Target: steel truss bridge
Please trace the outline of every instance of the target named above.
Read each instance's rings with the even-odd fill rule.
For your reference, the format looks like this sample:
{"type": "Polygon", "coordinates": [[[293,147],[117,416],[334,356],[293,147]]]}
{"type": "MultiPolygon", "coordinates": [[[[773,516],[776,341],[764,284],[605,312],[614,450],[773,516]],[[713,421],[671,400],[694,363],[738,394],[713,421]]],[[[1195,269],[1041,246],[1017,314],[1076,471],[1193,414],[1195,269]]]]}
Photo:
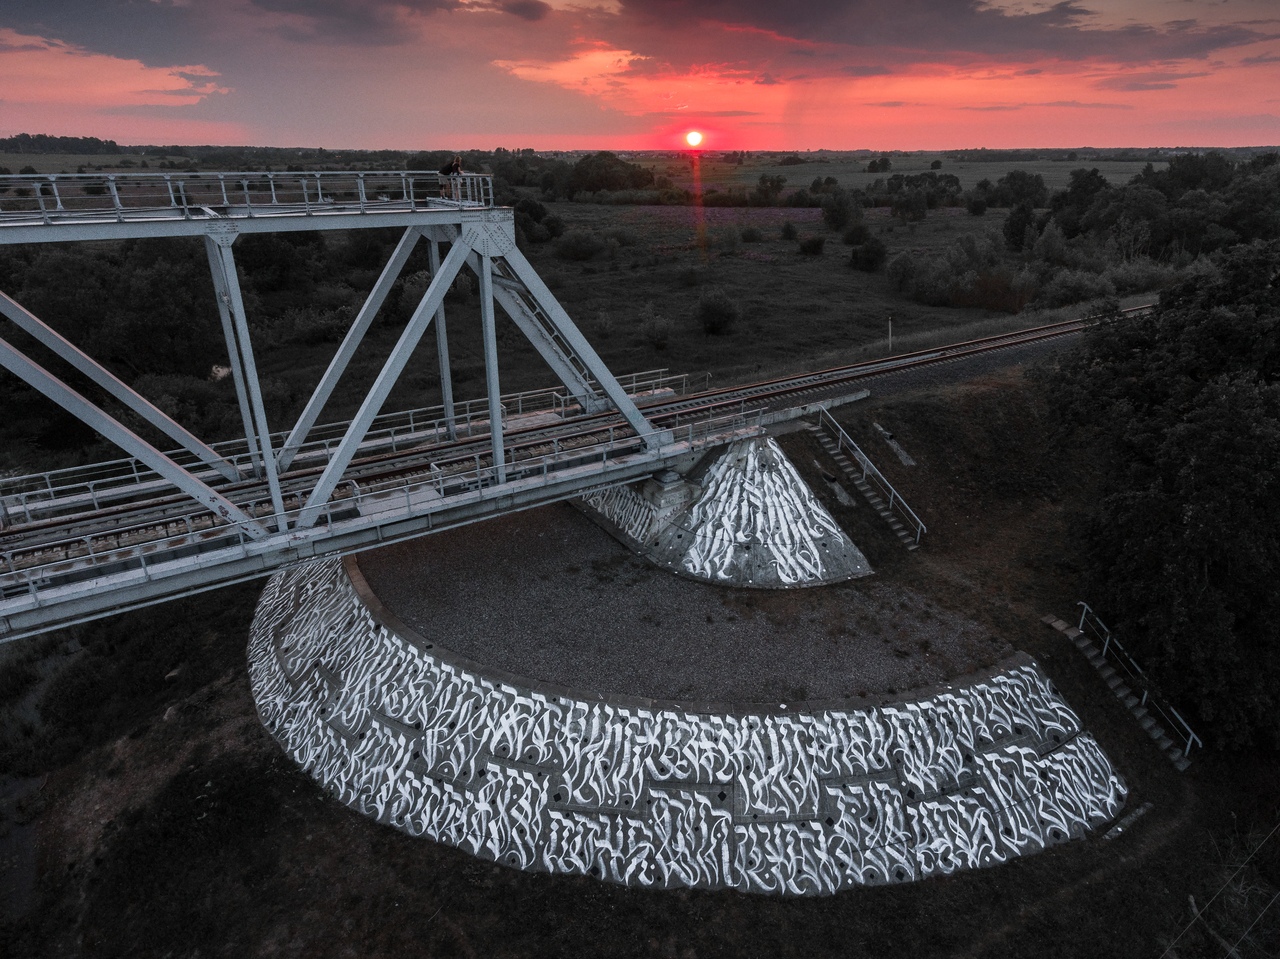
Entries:
{"type": "MultiPolygon", "coordinates": [[[[41,243],[155,237],[203,238],[243,426],[241,438],[216,444],[201,440],[7,294],[0,292],[0,314],[94,387],[91,398],[0,335],[0,364],[114,443],[125,455],[115,461],[0,480],[0,642],[252,578],[315,557],[342,554],[644,478],[687,456],[766,429],[820,398],[850,394],[859,378],[911,364],[934,362],[1016,341],[1007,337],[726,390],[690,392],[687,379],[657,372],[618,379],[608,370],[516,246],[512,210],[494,207],[489,177],[399,172],[1,176],[0,243],[41,243]],[[299,417],[287,430],[268,425],[233,251],[238,235],[262,232],[390,227],[403,234],[299,417]],[[323,411],[414,248],[426,244],[432,280],[351,420],[321,424],[323,411]],[[463,269],[478,276],[487,394],[479,400],[454,402],[443,295],[463,269]],[[560,380],[562,388],[507,395],[500,392],[495,305],[506,313],[560,380]],[[382,407],[417,346],[433,326],[443,403],[435,408],[383,414],[382,407]],[[125,424],[121,407],[166,437],[164,450],[125,424]]],[[[1077,323],[1036,331],[1040,337],[1075,332],[1077,323]]]]}

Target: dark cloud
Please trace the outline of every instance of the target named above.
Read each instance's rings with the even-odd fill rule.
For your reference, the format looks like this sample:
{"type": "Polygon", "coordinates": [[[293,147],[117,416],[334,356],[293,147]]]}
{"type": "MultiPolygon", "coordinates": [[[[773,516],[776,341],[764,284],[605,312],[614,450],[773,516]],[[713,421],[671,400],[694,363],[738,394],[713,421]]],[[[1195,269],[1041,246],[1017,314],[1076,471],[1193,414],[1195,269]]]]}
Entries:
{"type": "Polygon", "coordinates": [[[1243,66],[1251,66],[1262,65],[1280,62],[1280,55],[1274,54],[1263,54],[1255,56],[1244,58],[1240,61],[1243,66]]]}
{"type": "Polygon", "coordinates": [[[504,12],[514,15],[522,19],[533,22],[545,18],[552,10],[551,6],[541,0],[508,0],[508,2],[499,3],[498,7],[504,12]]]}
{"type": "Polygon", "coordinates": [[[754,83],[758,85],[777,85],[782,82],[770,74],[765,73],[755,79],[754,83]]]}
{"type": "Polygon", "coordinates": [[[882,101],[865,104],[868,106],[886,108],[898,108],[910,105],[905,101],[882,101]]]}
{"type": "Polygon", "coordinates": [[[623,15],[652,27],[661,23],[671,30],[709,21],[761,29],[794,40],[896,51],[904,60],[982,55],[1004,58],[1049,56],[1072,60],[1098,59],[1134,63],[1206,57],[1216,51],[1269,39],[1261,23],[1205,25],[1193,19],[1161,24],[1100,25],[1091,9],[1074,0],[1065,0],[1031,12],[999,9],[979,0],[809,0],[785,5],[774,0],[620,0],[623,15]]]}
{"type": "Polygon", "coordinates": [[[1171,72],[1153,72],[1141,74],[1131,74],[1107,78],[1094,83],[1097,88],[1126,92],[1137,92],[1177,88],[1178,81],[1209,76],[1206,72],[1175,73],[1171,72]]]}
{"type": "Polygon", "coordinates": [[[893,72],[889,68],[882,65],[846,65],[841,68],[842,73],[849,76],[861,77],[865,77],[889,75],[893,72]]]}
{"type": "MultiPolygon", "coordinates": [[[[403,10],[421,13],[457,9],[459,0],[251,0],[252,6],[268,12],[290,15],[299,19],[297,25],[280,28],[282,33],[296,41],[320,40],[327,42],[338,40],[361,45],[387,45],[402,42],[407,38],[400,21],[403,10]]],[[[538,0],[512,0],[513,4],[534,3],[538,0]]]]}

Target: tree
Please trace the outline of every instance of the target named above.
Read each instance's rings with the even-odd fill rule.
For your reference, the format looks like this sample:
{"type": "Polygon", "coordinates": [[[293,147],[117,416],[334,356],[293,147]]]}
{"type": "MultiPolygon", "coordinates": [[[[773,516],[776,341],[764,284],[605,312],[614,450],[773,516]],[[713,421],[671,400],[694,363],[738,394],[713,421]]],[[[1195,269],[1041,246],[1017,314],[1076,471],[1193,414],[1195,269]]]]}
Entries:
{"type": "Polygon", "coordinates": [[[1077,443],[1087,443],[1101,455],[1100,488],[1088,526],[1089,582],[1094,605],[1126,641],[1167,695],[1196,714],[1223,744],[1280,743],[1280,595],[1274,587],[1280,572],[1280,242],[1236,248],[1218,260],[1218,278],[1189,280],[1166,293],[1153,316],[1104,323],[1091,334],[1084,349],[1061,367],[1053,387],[1061,419],[1077,443]]]}

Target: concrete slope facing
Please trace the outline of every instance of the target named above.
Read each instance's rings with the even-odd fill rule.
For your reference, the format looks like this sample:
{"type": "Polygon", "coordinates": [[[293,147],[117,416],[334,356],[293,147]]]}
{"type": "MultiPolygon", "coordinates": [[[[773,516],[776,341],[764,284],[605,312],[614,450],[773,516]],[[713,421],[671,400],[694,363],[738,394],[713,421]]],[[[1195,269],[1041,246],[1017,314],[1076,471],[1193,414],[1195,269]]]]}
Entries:
{"type": "Polygon", "coordinates": [[[730,443],[683,478],[670,470],[638,486],[618,487],[589,495],[582,500],[591,513],[638,552],[674,572],[721,585],[766,588],[789,588],[821,585],[867,575],[872,571],[865,557],[818,501],[773,438],[756,438],[730,443]]]}
{"type": "Polygon", "coordinates": [[[369,590],[353,563],[329,560],[279,573],[267,584],[252,629],[248,653],[251,686],[261,719],[289,755],[338,800],[382,823],[523,870],[592,876],[637,887],[727,889],[785,895],[820,895],[860,886],[902,882],[1001,863],[1082,836],[1117,816],[1127,792],[1103,751],[1036,664],[1025,655],[947,686],[877,704],[813,703],[703,707],[566,689],[500,674],[451,653],[404,626],[369,590]]]}

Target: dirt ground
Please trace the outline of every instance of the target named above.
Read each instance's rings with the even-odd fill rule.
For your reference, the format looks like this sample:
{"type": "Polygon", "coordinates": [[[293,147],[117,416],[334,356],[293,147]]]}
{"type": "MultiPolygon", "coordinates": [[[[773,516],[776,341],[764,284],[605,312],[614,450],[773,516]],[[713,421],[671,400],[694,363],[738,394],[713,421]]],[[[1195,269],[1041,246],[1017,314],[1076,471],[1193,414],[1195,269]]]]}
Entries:
{"type": "MultiPolygon", "coordinates": [[[[1274,811],[1280,783],[1273,767],[1206,753],[1179,775],[1111,695],[1075,648],[1038,622],[1043,614],[1072,615],[1078,571],[1072,518],[1089,486],[1081,464],[1056,462],[1046,453],[1043,412],[1020,369],[878,396],[846,408],[840,416],[930,528],[920,551],[908,553],[859,506],[835,508],[875,568],[878,586],[918,594],[938,618],[951,617],[1037,658],[1099,740],[1131,789],[1127,810],[1151,807],[1118,838],[1092,837],[1002,866],[899,887],[858,890],[823,899],[785,900],[730,893],[636,891],[585,879],[522,874],[377,825],[330,799],[285,757],[257,720],[243,667],[245,634],[258,588],[239,588],[119,618],[44,651],[87,666],[77,681],[53,682],[47,729],[7,728],[6,764],[23,778],[25,793],[4,803],[4,834],[25,828],[37,838],[26,913],[0,925],[0,954],[13,957],[288,956],[652,956],[681,958],[726,956],[1158,956],[1190,920],[1189,895],[1203,905],[1222,881],[1231,837],[1274,811]],[[873,425],[886,427],[917,465],[902,465],[873,425]]],[[[804,433],[784,440],[793,461],[817,483],[818,449],[804,433]]],[[[1186,935],[1173,955],[1204,955],[1186,935]]],[[[822,626],[794,615],[795,631],[822,626]]],[[[495,547],[494,565],[518,561],[495,547]]]]}

